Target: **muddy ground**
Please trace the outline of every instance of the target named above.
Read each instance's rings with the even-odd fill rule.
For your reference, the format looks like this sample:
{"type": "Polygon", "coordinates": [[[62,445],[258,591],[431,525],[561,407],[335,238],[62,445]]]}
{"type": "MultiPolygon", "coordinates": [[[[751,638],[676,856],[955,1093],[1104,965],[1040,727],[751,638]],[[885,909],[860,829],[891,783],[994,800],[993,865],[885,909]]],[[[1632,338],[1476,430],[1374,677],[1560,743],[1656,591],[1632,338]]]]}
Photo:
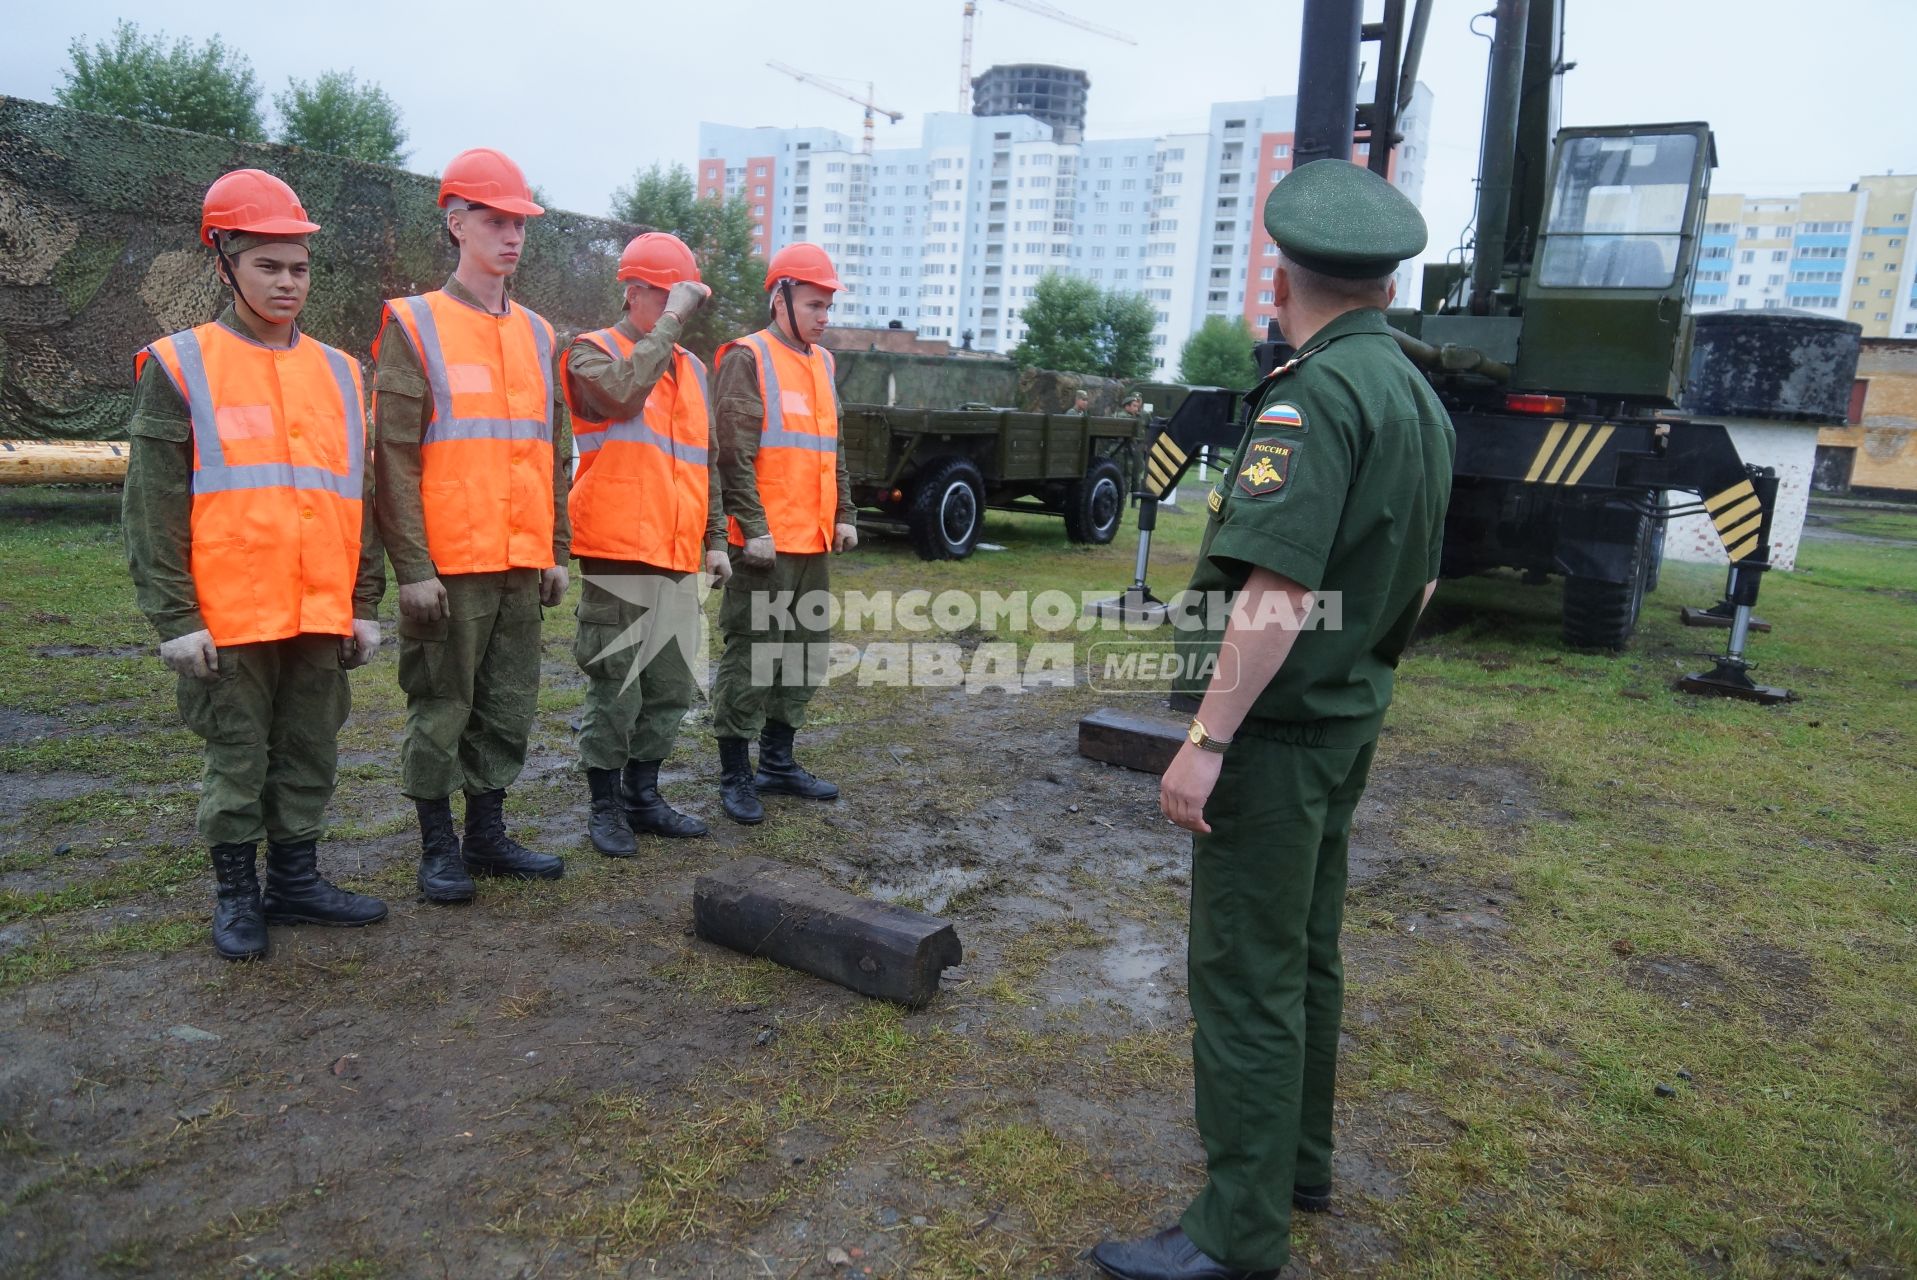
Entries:
{"type": "MultiPolygon", "coordinates": [[[[1096,699],[1076,689],[1009,694],[919,690],[819,705],[833,722],[808,735],[814,765],[845,784],[832,806],[774,799],[766,827],[739,829],[718,815],[710,741],[695,711],[667,791],[716,825],[707,841],[646,840],[633,862],[602,860],[583,844],[584,798],[563,746],[567,712],[543,713],[535,757],[513,799],[523,836],[572,860],[558,885],[486,886],[472,907],[447,909],[416,900],[408,806],[391,788],[396,710],[356,712],[324,868],[391,901],[390,919],[368,930],[274,929],[269,963],[223,966],[202,941],[207,880],[3,930],[0,948],[81,954],[80,966],[0,995],[1,1273],[11,1276],[556,1276],[1093,1275],[1075,1255],[1105,1230],[1132,1233],[1171,1221],[1203,1176],[1191,1111],[1183,969],[1189,842],[1156,814],[1156,779],[1078,758],[1074,722],[1096,699]],[[967,949],[930,1009],[902,1016],[823,983],[728,954],[690,937],[690,885],[699,870],[749,852],[809,863],[832,882],[948,915],[967,949]],[[159,920],[176,932],[172,948],[117,954],[109,940],[159,920]]],[[[1471,765],[1398,756],[1388,736],[1358,821],[1349,919],[1395,918],[1397,928],[1350,931],[1351,1037],[1377,1018],[1362,991],[1419,934],[1462,947],[1495,947],[1508,887],[1446,883],[1443,861],[1394,843],[1389,813],[1421,797],[1461,805],[1488,828],[1536,819],[1525,779],[1492,756],[1471,765]]],[[[76,849],[0,885],[28,893],[85,881],[146,840],[191,841],[191,788],[128,788],[86,770],[87,742],[76,736],[69,772],[0,774],[0,841],[18,849],[55,841],[76,849]],[[104,797],[109,815],[49,830],[36,800],[104,797]]],[[[1396,1249],[1372,1210],[1401,1194],[1383,1133],[1414,1124],[1390,1098],[1340,1118],[1345,1215],[1301,1224],[1293,1275],[1363,1275],[1396,1249]]],[[[58,718],[0,710],[0,733],[15,742],[64,731],[58,718]]],[[[390,680],[390,653],[361,678],[390,680]]],[[[550,651],[551,681],[577,680],[550,651]]]]}

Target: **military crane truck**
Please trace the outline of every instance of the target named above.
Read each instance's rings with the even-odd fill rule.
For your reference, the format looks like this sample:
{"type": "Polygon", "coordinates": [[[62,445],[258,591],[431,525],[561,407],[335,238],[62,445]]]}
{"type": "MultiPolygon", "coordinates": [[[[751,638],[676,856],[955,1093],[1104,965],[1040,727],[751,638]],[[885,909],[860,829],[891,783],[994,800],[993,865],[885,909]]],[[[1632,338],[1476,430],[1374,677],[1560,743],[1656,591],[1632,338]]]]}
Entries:
{"type": "MultiPolygon", "coordinates": [[[[1496,0],[1474,240],[1467,260],[1426,266],[1421,306],[1388,314],[1406,353],[1426,372],[1451,412],[1459,436],[1442,571],[1449,577],[1501,566],[1563,578],[1563,639],[1571,646],[1615,650],[1627,644],[1659,569],[1664,521],[1696,510],[1708,513],[1731,563],[1725,608],[1731,619],[1728,652],[1710,673],[1686,678],[1688,690],[1773,701],[1789,695],[1753,684],[1743,654],[1762,575],[1768,567],[1778,481],[1772,470],[1745,464],[1726,426],[1676,412],[1690,357],[1689,291],[1715,153],[1709,125],[1687,122],[1559,129],[1565,0],[1496,0]]],[[[1363,23],[1361,0],[1306,0],[1293,166],[1351,154],[1355,142],[1369,142],[1368,166],[1386,174],[1399,114],[1410,101],[1432,0],[1386,0],[1382,22],[1363,23]],[[1356,103],[1360,48],[1375,43],[1376,101],[1356,103]]],[[[1145,573],[1153,504],[1174,487],[1201,449],[1236,445],[1248,396],[1196,391],[1147,443],[1140,489],[1141,552],[1134,584],[1113,606],[1130,613],[1152,609],[1145,573]]],[[[1258,350],[1265,374],[1287,354],[1275,333],[1258,350]]],[[[1829,360],[1828,345],[1809,348],[1806,359],[1829,360]]]]}

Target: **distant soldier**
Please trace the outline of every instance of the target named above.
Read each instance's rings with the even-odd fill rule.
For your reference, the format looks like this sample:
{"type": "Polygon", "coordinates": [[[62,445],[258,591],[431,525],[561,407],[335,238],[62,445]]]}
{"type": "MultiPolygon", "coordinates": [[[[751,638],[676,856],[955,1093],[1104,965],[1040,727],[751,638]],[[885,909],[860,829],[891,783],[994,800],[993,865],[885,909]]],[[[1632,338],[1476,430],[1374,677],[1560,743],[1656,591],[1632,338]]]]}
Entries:
{"type": "Polygon", "coordinates": [[[706,823],[674,809],[658,792],[658,772],[675,741],[696,684],[677,633],[680,613],[699,608],[694,575],[702,568],[722,581],[731,575],[715,458],[717,449],[704,365],[675,340],[709,295],[691,250],[673,235],[653,231],[631,240],[620,257],[617,276],[624,285],[624,315],[613,327],[576,337],[561,359],[579,461],[569,500],[573,551],[580,559],[583,582],[574,652],[588,683],[579,748],[591,795],[588,835],[600,853],[621,858],[636,853],[635,831],[675,838],[707,835],[706,823]]]}
{"type": "Polygon", "coordinates": [[[1120,416],[1125,416],[1143,420],[1146,416],[1142,394],[1136,391],[1129,393],[1123,402],[1119,411],[1120,416]]]}
{"type": "Polygon", "coordinates": [[[831,353],[819,345],[840,282],[826,252],[815,244],[796,243],[773,254],[764,283],[771,299],[769,326],[719,349],[715,391],[723,498],[735,573],[727,584],[719,619],[725,645],[713,690],[713,722],[720,752],[722,807],[736,823],[763,822],[762,791],[822,800],[836,798],[838,786],[815,777],[794,760],[794,739],[820,678],[829,631],[809,625],[810,611],[793,605],[829,591],[828,555],[856,548],[857,534],[849,477],[839,445],[839,411],[831,353]],[[749,738],[760,735],[760,765],[755,774],[749,755],[749,738]]]}
{"type": "Polygon", "coordinates": [[[1075,413],[1090,413],[1090,399],[1089,392],[1083,388],[1074,391],[1074,397],[1070,412],[1075,413]]]}
{"type": "Polygon", "coordinates": [[[458,266],[442,290],[387,301],[374,348],[378,524],[399,581],[400,683],[407,696],[407,721],[400,756],[403,792],[415,802],[423,842],[418,887],[429,902],[463,902],[475,896],[473,875],[552,879],[563,875],[562,859],[526,849],[505,833],[504,794],[523,768],[540,680],[541,606],[556,607],[567,589],[569,449],[556,447],[554,402],[559,395],[552,327],[544,318],[511,300],[507,286],[524,248],[527,218],[543,214],[518,166],[501,152],[483,148],[462,152],[447,165],[438,190],[448,236],[458,248],[458,266]],[[449,797],[463,788],[466,798],[464,842],[454,833],[449,797]]]}
{"type": "Polygon", "coordinates": [[[367,925],[386,917],[385,903],[331,886],[317,871],[316,848],[336,779],[337,735],[351,708],[347,670],[368,662],[381,644],[376,608],[384,589],[383,559],[366,494],[366,442],[361,375],[355,359],[300,332],[297,322],[310,288],[308,236],[316,230],[292,189],[273,175],[247,168],[221,176],[204,197],[200,237],[216,254],[218,275],[234,296],[217,321],[160,339],[138,353],[123,520],[139,606],[161,636],[160,657],[178,676],[178,702],[186,726],[205,741],[198,833],[209,844],[218,888],[211,936],[218,955],[236,961],[265,955],[268,924],[367,925]],[[268,841],[264,895],[255,866],[261,836],[268,841]]]}
{"type": "Polygon", "coordinates": [[[1383,178],[1346,161],[1324,160],[1301,167],[1273,188],[1265,221],[1281,252],[1274,290],[1278,323],[1298,354],[1253,391],[1248,429],[1216,489],[1190,589],[1232,598],[1230,624],[1184,638],[1190,660],[1220,655],[1188,737],[1160,783],[1163,813],[1194,833],[1189,967],[1197,1125],[1207,1153],[1208,1182],[1177,1226],[1148,1239],[1099,1244],[1092,1261],[1123,1280],[1232,1280],[1275,1276],[1288,1259],[1291,1208],[1330,1208],[1333,1100],[1342,1004],[1341,925],[1352,814],[1364,790],[1399,658],[1436,583],[1456,440],[1433,389],[1396,346],[1385,319],[1397,263],[1423,250],[1427,231],[1417,209],[1383,178]],[[1342,596],[1341,625],[1303,631],[1286,620],[1308,618],[1315,598],[1342,596]]]}

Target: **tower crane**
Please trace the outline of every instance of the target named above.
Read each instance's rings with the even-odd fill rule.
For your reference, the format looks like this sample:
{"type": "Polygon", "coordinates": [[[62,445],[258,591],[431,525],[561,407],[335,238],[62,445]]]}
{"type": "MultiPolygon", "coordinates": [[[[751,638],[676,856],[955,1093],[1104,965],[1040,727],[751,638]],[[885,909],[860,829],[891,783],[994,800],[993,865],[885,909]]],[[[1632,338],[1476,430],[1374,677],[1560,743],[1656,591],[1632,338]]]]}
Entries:
{"type": "MultiPolygon", "coordinates": [[[[1081,19],[1041,0],[1000,0],[1006,4],[1088,32],[1135,46],[1137,41],[1125,33],[1081,19]]],[[[958,110],[962,114],[970,111],[971,76],[974,22],[979,0],[965,0],[963,11],[963,29],[958,110]]]]}
{"type": "Polygon", "coordinates": [[[869,156],[873,153],[875,137],[875,113],[884,115],[894,124],[903,119],[904,113],[885,108],[873,102],[874,85],[868,81],[866,94],[862,96],[816,75],[802,71],[779,61],[769,61],[765,64],[770,68],[862,106],[864,110],[862,153],[869,156]]]}

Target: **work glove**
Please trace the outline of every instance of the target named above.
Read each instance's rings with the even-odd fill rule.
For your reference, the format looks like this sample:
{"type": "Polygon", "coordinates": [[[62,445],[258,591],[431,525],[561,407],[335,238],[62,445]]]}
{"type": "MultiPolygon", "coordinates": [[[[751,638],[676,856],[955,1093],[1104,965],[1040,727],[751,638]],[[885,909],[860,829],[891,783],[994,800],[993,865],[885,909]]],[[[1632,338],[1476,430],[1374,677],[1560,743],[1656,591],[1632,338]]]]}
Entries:
{"type": "Polygon", "coordinates": [[[164,664],[176,674],[201,680],[212,680],[218,676],[218,651],[208,630],[203,629],[165,642],[159,646],[159,654],[164,664]]]}
{"type": "Polygon", "coordinates": [[[379,650],[382,642],[381,628],[377,620],[355,619],[352,624],[352,635],[341,637],[339,643],[340,660],[343,668],[350,670],[363,666],[370,662],[379,650]]]}
{"type": "Polygon", "coordinates": [[[561,602],[568,588],[569,576],[567,568],[561,564],[541,571],[540,586],[540,603],[547,607],[555,607],[561,602]]]}
{"type": "Polygon", "coordinates": [[[743,562],[748,566],[757,569],[769,569],[775,562],[775,551],[773,538],[769,534],[748,539],[744,545],[742,555],[743,562]]]}
{"type": "Polygon", "coordinates": [[[705,571],[719,583],[724,583],[732,576],[733,570],[729,556],[722,550],[709,550],[705,553],[704,562],[705,571]]]}
{"type": "Polygon", "coordinates": [[[711,289],[702,283],[691,281],[677,281],[670,288],[665,309],[683,322],[691,317],[711,296],[711,289]]]}
{"type": "Polygon", "coordinates": [[[448,616],[449,608],[447,593],[441,582],[435,577],[416,583],[401,585],[398,590],[398,602],[402,617],[416,623],[436,622],[448,616]]]}
{"type": "Polygon", "coordinates": [[[833,553],[844,553],[855,549],[858,544],[858,535],[856,525],[852,523],[837,523],[834,528],[833,553]]]}

